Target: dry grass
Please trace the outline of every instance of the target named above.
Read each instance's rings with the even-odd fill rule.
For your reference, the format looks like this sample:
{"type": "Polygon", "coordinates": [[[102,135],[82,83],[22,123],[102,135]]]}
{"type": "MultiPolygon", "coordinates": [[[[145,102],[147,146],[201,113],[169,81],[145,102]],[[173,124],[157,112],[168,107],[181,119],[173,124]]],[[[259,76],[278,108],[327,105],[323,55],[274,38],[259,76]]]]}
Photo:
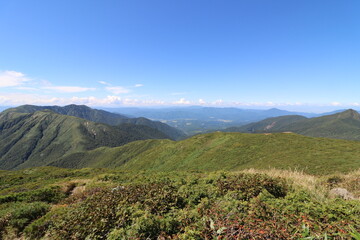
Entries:
{"type": "Polygon", "coordinates": [[[344,188],[351,192],[356,198],[360,199],[360,169],[354,171],[347,174],[335,174],[327,176],[322,178],[323,184],[325,184],[329,186],[329,188],[340,187],[344,188]]]}
{"type": "Polygon", "coordinates": [[[290,184],[308,191],[313,194],[316,199],[323,200],[327,199],[328,191],[327,186],[322,182],[320,178],[312,175],[306,174],[304,172],[296,170],[292,171],[287,170],[269,169],[265,170],[251,169],[247,169],[240,172],[253,174],[258,173],[267,175],[271,177],[280,177],[286,179],[290,184]]]}
{"type": "Polygon", "coordinates": [[[285,179],[291,184],[297,187],[303,188],[313,194],[313,196],[320,200],[326,200],[328,197],[330,189],[338,187],[345,188],[355,196],[355,198],[360,199],[360,169],[354,171],[347,174],[335,174],[323,176],[317,176],[306,174],[304,172],[296,170],[294,171],[283,170],[273,169],[264,170],[252,169],[248,169],[240,172],[256,174],[257,173],[265,174],[271,177],[280,177],[285,179]]]}
{"type": "Polygon", "coordinates": [[[86,187],[84,186],[90,182],[90,179],[73,179],[73,180],[60,183],[53,184],[61,187],[61,191],[65,193],[66,194],[73,194],[76,189],[81,187],[85,188],[86,187]]]}

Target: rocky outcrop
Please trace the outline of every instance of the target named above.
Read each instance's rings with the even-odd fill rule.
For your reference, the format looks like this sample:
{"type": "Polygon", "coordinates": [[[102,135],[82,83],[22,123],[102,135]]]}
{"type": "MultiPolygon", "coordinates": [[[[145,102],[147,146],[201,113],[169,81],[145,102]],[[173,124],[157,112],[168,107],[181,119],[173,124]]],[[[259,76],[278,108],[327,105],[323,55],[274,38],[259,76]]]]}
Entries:
{"type": "Polygon", "coordinates": [[[350,200],[355,199],[354,195],[347,190],[348,189],[342,188],[334,188],[330,190],[329,195],[332,198],[341,198],[345,200],[350,200]]]}

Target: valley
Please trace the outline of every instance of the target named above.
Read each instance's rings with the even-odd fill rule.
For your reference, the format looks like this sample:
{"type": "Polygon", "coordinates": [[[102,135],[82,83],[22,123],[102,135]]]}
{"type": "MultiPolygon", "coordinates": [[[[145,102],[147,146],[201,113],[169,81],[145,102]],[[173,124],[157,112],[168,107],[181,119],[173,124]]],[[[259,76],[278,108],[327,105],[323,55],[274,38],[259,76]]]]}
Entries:
{"type": "Polygon", "coordinates": [[[360,183],[360,142],[358,136],[360,116],[355,110],[348,110],[333,114],[309,118],[304,116],[287,114],[262,120],[243,126],[185,137],[183,132],[168,125],[140,117],[132,118],[125,114],[119,114],[77,105],[44,107],[26,105],[2,111],[0,117],[0,239],[145,239],[316,239],[356,239],[360,231],[360,183]]]}

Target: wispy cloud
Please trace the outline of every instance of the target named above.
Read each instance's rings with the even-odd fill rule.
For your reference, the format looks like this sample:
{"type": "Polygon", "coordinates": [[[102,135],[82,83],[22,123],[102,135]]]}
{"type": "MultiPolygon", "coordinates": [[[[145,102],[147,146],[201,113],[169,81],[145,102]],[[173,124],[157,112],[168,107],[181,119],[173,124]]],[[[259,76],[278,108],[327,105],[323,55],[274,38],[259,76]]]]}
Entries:
{"type": "Polygon", "coordinates": [[[111,87],[106,87],[105,89],[110,92],[114,94],[122,94],[129,93],[130,91],[130,90],[124,87],[120,86],[113,86],[111,87]]]}
{"type": "Polygon", "coordinates": [[[9,106],[28,104],[48,105],[53,104],[57,104],[57,98],[45,95],[32,94],[20,93],[2,93],[0,97],[0,105],[9,106]]]}
{"type": "Polygon", "coordinates": [[[24,73],[19,72],[15,71],[2,71],[0,74],[0,87],[13,87],[18,90],[29,91],[49,90],[52,91],[62,93],[76,93],[88,91],[92,91],[97,90],[94,88],[74,86],[54,86],[48,81],[44,80],[40,81],[36,81],[27,77],[24,73]]]}
{"type": "Polygon", "coordinates": [[[25,104],[44,105],[59,105],[78,104],[82,104],[92,106],[106,106],[110,107],[123,106],[153,106],[166,105],[167,103],[163,101],[159,100],[146,100],[130,98],[123,98],[119,96],[111,95],[104,98],[99,98],[91,96],[87,97],[75,97],[77,96],[67,98],[63,97],[54,97],[47,95],[34,94],[16,93],[6,93],[0,95],[0,105],[7,106],[21,105],[25,104]]]}
{"type": "Polygon", "coordinates": [[[17,87],[15,88],[19,90],[32,91],[38,91],[39,89],[38,88],[30,87],[17,87]]]}
{"type": "Polygon", "coordinates": [[[48,86],[46,87],[42,87],[42,89],[56,91],[54,92],[67,93],[76,93],[80,92],[93,91],[97,89],[95,88],[90,88],[74,86],[48,86]]]}
{"type": "Polygon", "coordinates": [[[284,109],[302,107],[308,108],[310,107],[314,107],[318,109],[335,109],[341,107],[356,107],[360,106],[360,103],[355,103],[357,102],[347,104],[343,103],[340,105],[335,106],[331,103],[317,104],[302,103],[298,102],[292,103],[256,102],[227,102],[218,100],[216,101],[207,101],[200,99],[196,101],[192,101],[182,98],[174,102],[170,102],[154,99],[144,99],[128,97],[121,97],[117,95],[111,95],[101,98],[92,96],[82,97],[73,96],[71,97],[55,97],[51,95],[39,94],[31,93],[33,94],[25,93],[0,93],[0,105],[5,106],[13,106],[26,104],[43,105],[57,105],[82,104],[92,106],[105,106],[109,107],[126,106],[168,106],[172,105],[176,106],[185,106],[198,105],[205,106],[228,107],[253,108],[265,108],[278,107],[284,109]]]}
{"type": "Polygon", "coordinates": [[[354,102],[349,105],[351,106],[356,106],[356,107],[360,106],[360,103],[356,102],[354,102]]]}
{"type": "Polygon", "coordinates": [[[1,72],[0,73],[0,87],[11,87],[20,86],[26,82],[30,81],[30,79],[26,77],[24,73],[13,71],[3,71],[1,72]]]}
{"type": "Polygon", "coordinates": [[[219,99],[213,102],[212,101],[212,105],[224,105],[224,101],[221,99],[219,99]]]}
{"type": "Polygon", "coordinates": [[[107,82],[103,81],[99,81],[99,83],[100,83],[107,86],[104,89],[113,94],[119,95],[120,94],[124,94],[128,93],[132,91],[131,89],[133,88],[137,88],[145,86],[142,84],[134,84],[136,85],[126,87],[122,86],[114,86],[111,84],[107,82]]]}
{"type": "Polygon", "coordinates": [[[111,84],[104,81],[98,81],[98,83],[105,85],[106,85],[110,86],[111,84]]]}
{"type": "Polygon", "coordinates": [[[72,103],[79,104],[83,104],[91,106],[156,106],[163,105],[167,104],[163,101],[157,100],[144,100],[129,98],[123,98],[119,96],[118,96],[111,95],[104,98],[88,97],[78,98],[80,97],[74,97],[70,99],[65,99],[63,100],[63,104],[68,104],[72,103]]]}
{"type": "Polygon", "coordinates": [[[341,106],[342,104],[338,102],[332,102],[331,105],[334,106],[341,106]]]}

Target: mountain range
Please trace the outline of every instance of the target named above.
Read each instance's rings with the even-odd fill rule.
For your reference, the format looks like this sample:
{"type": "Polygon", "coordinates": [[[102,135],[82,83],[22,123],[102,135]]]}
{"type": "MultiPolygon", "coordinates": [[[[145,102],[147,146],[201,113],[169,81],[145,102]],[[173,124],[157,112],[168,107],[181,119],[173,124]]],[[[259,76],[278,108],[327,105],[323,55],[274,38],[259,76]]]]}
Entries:
{"type": "Polygon", "coordinates": [[[56,113],[64,115],[72,116],[85,119],[91,121],[115,126],[121,124],[125,123],[139,125],[144,125],[158,130],[162,132],[168,136],[172,139],[177,140],[186,137],[186,134],[179,130],[164,123],[157,121],[152,121],[146,118],[142,117],[134,118],[130,118],[124,115],[91,108],[84,105],[75,105],[73,104],[62,107],[58,106],[46,106],[24,105],[14,108],[10,108],[4,111],[1,115],[5,115],[11,112],[24,113],[32,113],[38,111],[46,110],[50,110],[56,113]]]}
{"type": "Polygon", "coordinates": [[[94,167],[114,167],[126,170],[158,170],[162,171],[197,170],[213,171],[218,170],[239,170],[247,168],[296,168],[310,173],[346,171],[359,167],[360,150],[360,142],[331,139],[338,138],[360,140],[360,114],[352,109],[330,115],[311,118],[298,115],[289,115],[271,118],[239,127],[226,129],[230,132],[246,132],[244,133],[230,133],[218,132],[197,135],[181,141],[172,141],[170,136],[158,129],[173,129],[164,123],[154,122],[145,118],[130,118],[126,116],[101,110],[97,110],[84,106],[71,105],[63,107],[52,106],[44,107],[26,105],[16,108],[8,109],[0,114],[0,169],[19,169],[38,166],[54,166],[71,168],[94,167]]]}
{"type": "Polygon", "coordinates": [[[273,108],[264,110],[258,109],[243,109],[231,107],[220,108],[218,107],[209,107],[192,106],[188,107],[180,107],[158,108],[110,108],[105,110],[121,113],[128,116],[139,117],[139,116],[146,117],[150,119],[160,121],[177,128],[180,129],[189,135],[204,133],[215,130],[224,129],[230,127],[243,125],[262,120],[267,118],[288,115],[299,115],[307,117],[317,117],[323,115],[327,115],[327,113],[320,114],[301,112],[295,112],[277,109],[278,108],[273,108]]]}
{"type": "Polygon", "coordinates": [[[312,118],[308,118],[297,115],[283,116],[272,118],[270,118],[257,122],[238,127],[233,127],[225,129],[224,131],[229,132],[258,133],[285,132],[293,132],[307,136],[318,137],[322,137],[342,139],[353,140],[360,140],[360,114],[354,110],[350,109],[342,112],[324,116],[312,118]]]}
{"type": "Polygon", "coordinates": [[[144,125],[124,124],[116,126],[112,126],[105,124],[92,122],[85,119],[55,113],[49,110],[44,110],[31,113],[6,112],[0,115],[0,169],[14,169],[46,165],[54,160],[72,153],[94,149],[102,146],[113,147],[123,145],[132,141],[155,138],[169,138],[167,135],[160,131],[144,125]]]}
{"type": "MultiPolygon", "coordinates": [[[[182,107],[160,108],[117,108],[111,109],[111,111],[120,113],[132,116],[141,116],[146,117],[152,119],[173,120],[182,119],[193,119],[207,121],[205,120],[221,119],[225,119],[230,121],[239,122],[248,122],[265,118],[270,117],[286,115],[301,115],[309,117],[319,116],[313,113],[298,112],[294,112],[273,108],[264,110],[260,109],[245,109],[230,107],[225,107],[221,108],[217,107],[207,107],[193,106],[191,107],[182,107]]],[[[106,110],[110,110],[110,108],[106,110]]]]}

